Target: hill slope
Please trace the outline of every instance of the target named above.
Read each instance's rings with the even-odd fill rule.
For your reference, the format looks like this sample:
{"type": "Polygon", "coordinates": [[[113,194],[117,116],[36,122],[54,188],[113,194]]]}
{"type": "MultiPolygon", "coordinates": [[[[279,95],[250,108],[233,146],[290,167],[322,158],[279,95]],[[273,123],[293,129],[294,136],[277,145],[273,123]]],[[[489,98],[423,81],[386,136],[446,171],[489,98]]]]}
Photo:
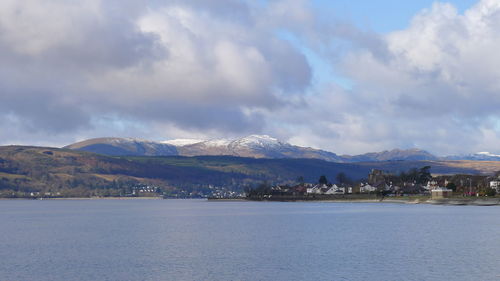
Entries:
{"type": "Polygon", "coordinates": [[[181,191],[205,191],[209,185],[223,187],[233,190],[241,189],[246,185],[253,185],[265,181],[272,183],[280,183],[294,181],[301,175],[308,181],[315,181],[323,173],[333,178],[338,172],[343,172],[354,178],[364,177],[369,168],[355,165],[334,163],[315,159],[262,159],[227,156],[210,156],[188,157],[175,156],[165,157],[148,157],[140,156],[116,157],[65,149],[15,146],[0,147],[0,196],[37,192],[57,194],[64,196],[123,195],[131,192],[133,188],[142,185],[152,185],[173,193],[181,191]]]}
{"type": "Polygon", "coordinates": [[[383,161],[400,161],[402,160],[407,161],[430,160],[437,160],[439,158],[426,151],[418,149],[409,149],[405,150],[397,149],[392,149],[394,150],[373,153],[369,153],[358,155],[352,156],[346,155],[341,158],[346,162],[360,162],[383,161]]]}
{"type": "Polygon", "coordinates": [[[246,137],[237,139],[220,139],[210,140],[188,139],[179,139],[160,142],[156,142],[134,139],[112,138],[105,138],[91,139],[66,146],[65,148],[116,156],[172,156],[176,155],[185,156],[208,156],[206,155],[219,156],[223,155],[258,158],[301,158],[320,159],[332,162],[347,163],[379,161],[413,160],[439,160],[437,157],[423,150],[415,149],[401,150],[397,149],[375,153],[370,153],[352,156],[348,155],[339,156],[332,152],[308,147],[304,147],[293,145],[265,135],[251,135],[246,137]]]}
{"type": "Polygon", "coordinates": [[[66,146],[64,148],[83,151],[99,153],[104,155],[121,156],[172,156],[176,155],[185,156],[208,156],[206,155],[218,156],[222,155],[259,158],[304,158],[321,159],[333,162],[342,162],[342,159],[334,153],[316,149],[292,145],[267,136],[259,135],[253,135],[238,139],[194,140],[185,139],[156,142],[133,139],[119,138],[100,138],[87,140],[66,146]]]}
{"type": "Polygon", "coordinates": [[[500,169],[500,162],[460,161],[395,161],[356,163],[337,163],[316,159],[284,159],[248,158],[229,156],[208,156],[186,157],[179,156],[149,157],[140,156],[116,157],[65,149],[34,147],[7,146],[0,148],[0,196],[8,196],[19,193],[42,192],[59,193],[63,196],[122,195],[130,193],[134,188],[144,185],[151,185],[172,193],[183,191],[192,192],[205,192],[211,186],[224,187],[231,190],[240,190],[246,185],[253,185],[266,181],[270,183],[294,183],[298,177],[302,176],[306,182],[316,182],[321,175],[325,175],[332,182],[341,171],[354,180],[365,178],[370,170],[374,168],[396,173],[425,166],[432,166],[431,172],[441,174],[494,172],[500,169]]]}
{"type": "Polygon", "coordinates": [[[129,138],[96,138],[83,141],[69,145],[63,148],[68,149],[91,152],[107,155],[116,156],[132,155],[151,156],[164,156],[179,155],[176,146],[168,144],[129,138]]]}
{"type": "Polygon", "coordinates": [[[221,155],[260,158],[301,158],[320,159],[332,162],[345,163],[350,163],[384,161],[420,161],[425,160],[432,161],[461,160],[484,161],[500,161],[500,155],[484,152],[480,152],[475,154],[438,157],[424,150],[418,149],[394,149],[389,151],[375,152],[358,155],[344,155],[340,156],[332,152],[312,148],[293,145],[265,135],[252,135],[237,139],[217,139],[211,140],[189,139],[177,139],[159,142],[127,138],[101,138],[91,139],[69,145],[63,148],[97,153],[106,155],[117,156],[203,156],[211,155],[216,157],[221,155]]]}
{"type": "Polygon", "coordinates": [[[341,162],[341,159],[334,153],[316,149],[305,147],[296,146],[265,135],[251,135],[246,137],[234,140],[224,139],[204,141],[177,147],[180,155],[187,156],[216,155],[227,155],[244,157],[263,158],[303,158],[320,159],[333,162],[341,162]]]}

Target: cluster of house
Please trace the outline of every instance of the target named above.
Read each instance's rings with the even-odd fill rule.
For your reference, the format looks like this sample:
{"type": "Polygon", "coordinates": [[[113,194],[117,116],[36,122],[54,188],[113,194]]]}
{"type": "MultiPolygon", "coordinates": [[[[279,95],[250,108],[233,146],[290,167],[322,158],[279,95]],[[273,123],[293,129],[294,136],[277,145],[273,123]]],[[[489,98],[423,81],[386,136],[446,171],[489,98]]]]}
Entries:
{"type": "Polygon", "coordinates": [[[241,198],[245,196],[241,193],[233,191],[227,188],[222,187],[220,188],[213,188],[213,189],[209,195],[204,197],[221,199],[226,198],[241,198]]]}
{"type": "Polygon", "coordinates": [[[410,183],[406,184],[402,187],[390,184],[376,184],[362,183],[355,186],[339,186],[335,184],[331,185],[321,184],[303,184],[295,186],[275,186],[271,188],[271,194],[276,195],[308,196],[321,195],[341,195],[357,193],[358,194],[366,194],[378,192],[384,192],[387,194],[402,194],[409,190],[416,190],[420,193],[432,194],[432,196],[437,198],[442,197],[446,197],[452,193],[453,191],[437,185],[433,182],[430,182],[425,186],[410,183]]]}
{"type": "Polygon", "coordinates": [[[130,195],[136,196],[142,193],[157,193],[160,188],[156,186],[141,184],[135,185],[137,186],[132,187],[132,191],[130,195]]]}
{"type": "MultiPolygon", "coordinates": [[[[326,185],[316,185],[306,188],[306,194],[315,194],[332,195],[351,194],[355,192],[358,193],[370,193],[377,192],[378,188],[367,183],[362,183],[355,187],[349,186],[338,186],[334,184],[330,186],[326,185]]],[[[389,190],[392,186],[387,186],[383,188],[387,188],[389,190]]]]}
{"type": "MultiPolygon", "coordinates": [[[[350,186],[331,184],[302,184],[295,186],[276,186],[271,188],[271,194],[280,195],[305,196],[322,195],[339,195],[356,193],[357,194],[365,194],[369,193],[382,192],[389,195],[416,194],[430,194],[432,198],[446,198],[453,194],[453,190],[446,188],[449,182],[445,179],[440,181],[432,179],[425,184],[418,184],[414,182],[407,182],[403,183],[399,186],[387,181],[386,175],[381,170],[372,170],[368,177],[368,182],[358,184],[355,186],[350,186]]],[[[500,194],[500,178],[493,178],[489,183],[490,187],[500,194]]]]}
{"type": "Polygon", "coordinates": [[[61,196],[61,192],[30,192],[30,197],[42,197],[40,196],[48,197],[57,196],[61,196]]]}
{"type": "Polygon", "coordinates": [[[309,194],[321,194],[328,195],[345,194],[352,193],[352,187],[340,187],[334,184],[330,186],[329,186],[325,184],[320,184],[309,187],[306,188],[306,193],[309,194]]]}
{"type": "Polygon", "coordinates": [[[359,186],[359,190],[357,190],[357,187],[347,186],[339,186],[335,184],[311,184],[305,183],[300,185],[292,186],[282,186],[278,185],[271,188],[271,194],[292,195],[302,195],[340,195],[356,193],[369,193],[377,191],[377,188],[372,186],[368,184],[362,184],[359,186]]]}

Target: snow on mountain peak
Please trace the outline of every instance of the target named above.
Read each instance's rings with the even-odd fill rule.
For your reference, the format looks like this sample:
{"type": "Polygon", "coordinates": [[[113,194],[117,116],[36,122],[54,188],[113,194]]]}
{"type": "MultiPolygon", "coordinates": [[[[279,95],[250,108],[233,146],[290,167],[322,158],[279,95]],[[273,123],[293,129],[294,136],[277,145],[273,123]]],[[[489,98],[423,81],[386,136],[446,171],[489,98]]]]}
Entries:
{"type": "Polygon", "coordinates": [[[265,135],[251,135],[234,141],[233,144],[235,145],[239,145],[253,147],[266,147],[279,146],[284,145],[278,139],[270,137],[271,136],[265,135]]]}
{"type": "Polygon", "coordinates": [[[492,157],[500,157],[500,155],[493,154],[489,152],[478,152],[475,154],[480,155],[492,157]]]}
{"type": "Polygon", "coordinates": [[[241,139],[244,139],[249,140],[266,141],[271,141],[275,142],[279,141],[275,138],[271,137],[268,135],[250,135],[241,139]]]}
{"type": "Polygon", "coordinates": [[[224,138],[207,140],[195,139],[176,139],[164,141],[160,143],[168,144],[181,147],[195,144],[199,144],[203,145],[207,147],[225,147],[230,146],[235,147],[239,146],[254,147],[274,147],[283,145],[287,144],[281,142],[277,139],[266,135],[250,135],[245,137],[237,139],[228,139],[224,138]]]}
{"type": "Polygon", "coordinates": [[[185,146],[203,142],[206,140],[198,139],[172,139],[174,140],[169,140],[163,141],[160,143],[167,144],[168,144],[176,146],[185,146]]]}
{"type": "Polygon", "coordinates": [[[230,144],[233,141],[229,139],[225,139],[221,138],[222,139],[214,139],[205,141],[202,143],[206,146],[215,147],[226,146],[230,144]]]}
{"type": "Polygon", "coordinates": [[[155,142],[138,138],[132,138],[128,137],[130,138],[104,138],[108,141],[106,142],[117,144],[137,143],[146,143],[150,144],[155,142]]]}

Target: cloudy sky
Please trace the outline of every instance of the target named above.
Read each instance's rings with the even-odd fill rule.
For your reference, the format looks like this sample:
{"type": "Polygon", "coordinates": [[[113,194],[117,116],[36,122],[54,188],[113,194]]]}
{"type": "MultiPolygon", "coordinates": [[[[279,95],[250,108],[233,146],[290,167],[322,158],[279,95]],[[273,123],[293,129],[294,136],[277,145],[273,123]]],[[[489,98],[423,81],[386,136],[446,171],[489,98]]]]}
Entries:
{"type": "Polygon", "coordinates": [[[92,137],[112,136],[150,139],[239,137],[251,134],[267,134],[295,144],[325,149],[341,154],[352,154],[396,148],[421,148],[440,155],[484,151],[500,153],[500,0],[413,1],[331,0],[187,0],[153,1],[131,0],[1,0],[0,5],[0,144],[25,144],[59,146],[92,137]]]}

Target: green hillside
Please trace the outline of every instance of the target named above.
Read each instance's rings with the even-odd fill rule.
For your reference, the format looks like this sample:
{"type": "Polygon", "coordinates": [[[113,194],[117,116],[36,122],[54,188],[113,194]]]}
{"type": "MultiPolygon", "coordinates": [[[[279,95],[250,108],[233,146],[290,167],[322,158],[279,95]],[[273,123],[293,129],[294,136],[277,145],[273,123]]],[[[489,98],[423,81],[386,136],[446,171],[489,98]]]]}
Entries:
{"type": "Polygon", "coordinates": [[[422,161],[410,162],[404,161],[345,164],[313,159],[261,159],[226,156],[209,156],[187,157],[176,156],[162,157],[115,157],[64,149],[36,147],[12,146],[0,147],[0,197],[58,196],[62,197],[115,196],[131,195],[136,191],[151,187],[142,195],[169,194],[197,194],[210,192],[209,186],[234,190],[242,190],[244,186],[256,185],[264,181],[271,183],[294,183],[298,177],[303,177],[306,182],[315,182],[322,175],[333,181],[338,173],[342,172],[352,179],[357,180],[364,178],[373,167],[391,172],[404,171],[410,168],[431,165],[434,173],[479,173],[481,168],[448,165],[444,162],[422,161]]]}

